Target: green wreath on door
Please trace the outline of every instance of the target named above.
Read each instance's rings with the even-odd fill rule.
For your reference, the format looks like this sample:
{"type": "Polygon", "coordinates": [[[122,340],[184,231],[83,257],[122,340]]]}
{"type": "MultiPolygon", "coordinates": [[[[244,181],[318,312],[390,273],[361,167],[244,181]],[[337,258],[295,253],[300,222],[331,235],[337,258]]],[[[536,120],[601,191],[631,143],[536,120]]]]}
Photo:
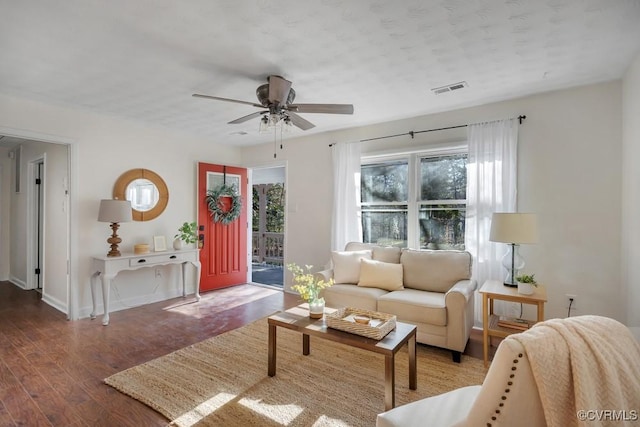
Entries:
{"type": "Polygon", "coordinates": [[[242,205],[242,200],[240,195],[234,185],[228,185],[224,184],[214,190],[208,190],[207,192],[206,201],[210,214],[215,222],[227,225],[238,219],[241,213],[242,205]],[[231,205],[229,209],[225,211],[225,206],[220,199],[229,197],[231,200],[231,205]]]}

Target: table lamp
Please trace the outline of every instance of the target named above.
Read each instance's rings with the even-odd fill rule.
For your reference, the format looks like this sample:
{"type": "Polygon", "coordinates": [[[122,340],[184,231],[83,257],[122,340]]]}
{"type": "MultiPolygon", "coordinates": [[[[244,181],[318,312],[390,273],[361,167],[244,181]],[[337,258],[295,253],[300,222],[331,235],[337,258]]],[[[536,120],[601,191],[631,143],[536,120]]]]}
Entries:
{"type": "Polygon", "coordinates": [[[107,222],[111,223],[112,233],[111,237],[107,241],[110,245],[110,250],[107,255],[109,257],[115,257],[122,256],[117,246],[122,241],[117,234],[119,223],[132,221],[132,210],[130,201],[113,199],[102,199],[100,203],[98,219],[99,222],[107,222]]]}
{"type": "Polygon", "coordinates": [[[509,250],[502,259],[502,264],[508,272],[504,281],[504,285],[514,287],[518,286],[516,278],[518,271],[524,268],[525,263],[523,258],[519,255],[518,250],[520,244],[526,244],[537,243],[537,219],[535,214],[527,213],[493,213],[489,239],[493,242],[497,242],[508,243],[509,250]]]}

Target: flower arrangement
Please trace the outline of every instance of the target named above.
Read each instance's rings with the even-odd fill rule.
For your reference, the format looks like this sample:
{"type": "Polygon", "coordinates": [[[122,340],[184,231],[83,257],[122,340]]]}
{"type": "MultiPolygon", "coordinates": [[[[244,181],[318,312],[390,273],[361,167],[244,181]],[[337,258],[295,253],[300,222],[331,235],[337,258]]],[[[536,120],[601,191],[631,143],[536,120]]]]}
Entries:
{"type": "Polygon", "coordinates": [[[294,285],[292,285],[292,289],[300,293],[301,298],[307,302],[316,301],[320,299],[319,295],[321,290],[332,286],[334,283],[333,279],[329,279],[328,281],[316,278],[310,270],[314,267],[310,265],[305,265],[305,269],[293,263],[287,265],[287,269],[293,273],[294,279],[294,285]]]}

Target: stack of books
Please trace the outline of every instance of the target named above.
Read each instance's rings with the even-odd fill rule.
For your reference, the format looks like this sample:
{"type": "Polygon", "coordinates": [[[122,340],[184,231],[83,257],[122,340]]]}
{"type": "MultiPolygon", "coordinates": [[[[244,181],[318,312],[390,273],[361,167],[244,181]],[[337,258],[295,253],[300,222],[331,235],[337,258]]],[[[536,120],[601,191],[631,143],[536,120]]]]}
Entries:
{"type": "Polygon", "coordinates": [[[521,330],[523,331],[529,329],[535,322],[524,319],[507,317],[505,316],[500,316],[498,320],[498,326],[513,329],[521,330]]]}

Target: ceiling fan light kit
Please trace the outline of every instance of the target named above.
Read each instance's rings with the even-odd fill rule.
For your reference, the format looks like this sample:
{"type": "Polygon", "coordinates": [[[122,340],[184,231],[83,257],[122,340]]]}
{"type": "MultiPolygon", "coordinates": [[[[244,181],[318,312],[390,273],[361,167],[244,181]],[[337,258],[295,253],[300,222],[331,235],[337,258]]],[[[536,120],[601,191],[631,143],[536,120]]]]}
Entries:
{"type": "Polygon", "coordinates": [[[199,94],[195,94],[191,96],[196,97],[243,104],[259,108],[263,110],[238,118],[227,123],[232,124],[239,124],[260,116],[260,124],[259,129],[260,133],[268,132],[272,129],[280,128],[285,133],[294,126],[304,130],[314,128],[314,124],[301,117],[296,113],[347,114],[353,114],[354,109],[352,104],[293,104],[296,93],[291,87],[292,83],[280,76],[270,75],[267,79],[268,83],[260,85],[256,90],[256,95],[260,104],[235,99],[199,94]]]}
{"type": "Polygon", "coordinates": [[[265,114],[261,117],[260,122],[259,129],[259,133],[270,133],[272,129],[280,129],[284,133],[288,133],[292,130],[293,124],[290,118],[285,112],[278,114],[265,114]]]}

